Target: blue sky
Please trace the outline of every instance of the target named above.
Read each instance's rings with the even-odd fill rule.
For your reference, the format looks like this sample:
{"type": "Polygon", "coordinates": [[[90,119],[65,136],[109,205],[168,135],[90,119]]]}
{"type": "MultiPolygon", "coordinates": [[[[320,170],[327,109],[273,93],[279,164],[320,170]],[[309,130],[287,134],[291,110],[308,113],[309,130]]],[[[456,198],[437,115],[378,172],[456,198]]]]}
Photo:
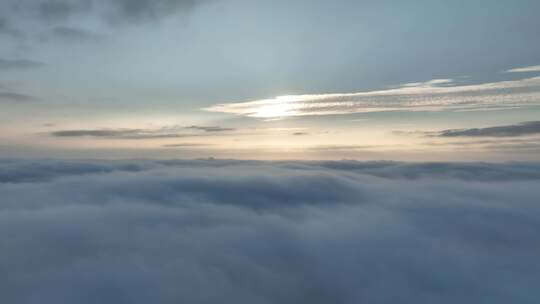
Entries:
{"type": "Polygon", "coordinates": [[[537,159],[540,130],[534,123],[540,115],[540,53],[538,1],[224,1],[220,0],[158,1],[89,1],[55,0],[9,1],[0,3],[0,152],[5,156],[138,157],[183,157],[206,156],[271,159],[280,158],[333,158],[423,160],[528,160],[537,159]],[[500,127],[519,128],[525,122],[530,131],[502,136],[438,136],[448,130],[500,127]]]}

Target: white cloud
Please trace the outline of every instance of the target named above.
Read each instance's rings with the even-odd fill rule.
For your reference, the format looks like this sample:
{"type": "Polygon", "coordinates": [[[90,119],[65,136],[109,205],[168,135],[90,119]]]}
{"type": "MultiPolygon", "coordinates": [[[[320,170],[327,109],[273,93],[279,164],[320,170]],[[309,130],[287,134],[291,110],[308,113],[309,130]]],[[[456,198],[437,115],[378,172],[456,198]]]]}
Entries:
{"type": "Polygon", "coordinates": [[[432,79],[432,80],[424,82],[420,82],[408,83],[403,84],[399,87],[429,87],[437,85],[451,84],[455,81],[452,79],[432,79]]]}
{"type": "Polygon", "coordinates": [[[540,65],[535,65],[537,66],[531,66],[519,68],[516,68],[508,70],[505,72],[511,73],[515,73],[532,72],[540,72],[540,65]]]}
{"type": "Polygon", "coordinates": [[[450,79],[437,79],[421,83],[408,83],[399,87],[385,90],[350,93],[293,95],[278,96],[274,98],[232,103],[222,103],[203,109],[208,111],[225,113],[262,118],[273,118],[295,116],[344,114],[389,111],[430,111],[453,110],[483,110],[512,108],[525,106],[540,105],[540,76],[526,79],[469,85],[460,85],[448,86],[454,82],[450,79]]]}

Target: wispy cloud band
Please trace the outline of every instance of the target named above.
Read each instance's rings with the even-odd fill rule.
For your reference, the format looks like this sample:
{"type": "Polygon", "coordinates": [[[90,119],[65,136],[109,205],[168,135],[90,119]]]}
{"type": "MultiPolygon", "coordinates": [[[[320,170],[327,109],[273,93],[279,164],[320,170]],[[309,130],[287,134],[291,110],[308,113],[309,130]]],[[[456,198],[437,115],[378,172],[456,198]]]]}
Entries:
{"type": "Polygon", "coordinates": [[[452,110],[483,110],[518,107],[534,105],[540,105],[540,76],[526,79],[467,85],[455,85],[451,79],[437,79],[426,82],[405,84],[397,88],[384,90],[350,93],[293,95],[278,96],[274,98],[232,103],[222,103],[203,109],[209,111],[226,113],[259,118],[272,118],[294,116],[345,114],[390,111],[429,111],[452,110]]]}

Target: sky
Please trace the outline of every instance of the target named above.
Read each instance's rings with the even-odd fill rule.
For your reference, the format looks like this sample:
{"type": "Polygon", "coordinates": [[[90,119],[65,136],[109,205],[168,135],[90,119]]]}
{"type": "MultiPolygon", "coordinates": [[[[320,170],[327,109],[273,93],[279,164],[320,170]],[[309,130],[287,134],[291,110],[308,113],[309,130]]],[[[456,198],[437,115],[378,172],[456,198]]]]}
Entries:
{"type": "Polygon", "coordinates": [[[190,158],[206,157],[248,159],[335,159],[424,161],[540,161],[540,2],[523,0],[427,1],[335,1],[149,0],[87,1],[65,0],[4,0],[0,5],[0,157],[11,158],[190,158]]]}

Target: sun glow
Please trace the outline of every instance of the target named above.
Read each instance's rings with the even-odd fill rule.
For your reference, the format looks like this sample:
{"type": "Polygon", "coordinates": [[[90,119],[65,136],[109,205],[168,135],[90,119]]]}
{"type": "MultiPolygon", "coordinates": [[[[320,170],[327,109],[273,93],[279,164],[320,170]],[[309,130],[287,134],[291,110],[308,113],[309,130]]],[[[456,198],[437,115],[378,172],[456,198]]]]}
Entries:
{"type": "Polygon", "coordinates": [[[285,96],[279,96],[274,102],[262,105],[253,109],[254,110],[251,116],[255,117],[266,118],[276,118],[289,116],[293,116],[297,114],[295,109],[299,106],[294,104],[295,100],[290,99],[285,96]]]}

